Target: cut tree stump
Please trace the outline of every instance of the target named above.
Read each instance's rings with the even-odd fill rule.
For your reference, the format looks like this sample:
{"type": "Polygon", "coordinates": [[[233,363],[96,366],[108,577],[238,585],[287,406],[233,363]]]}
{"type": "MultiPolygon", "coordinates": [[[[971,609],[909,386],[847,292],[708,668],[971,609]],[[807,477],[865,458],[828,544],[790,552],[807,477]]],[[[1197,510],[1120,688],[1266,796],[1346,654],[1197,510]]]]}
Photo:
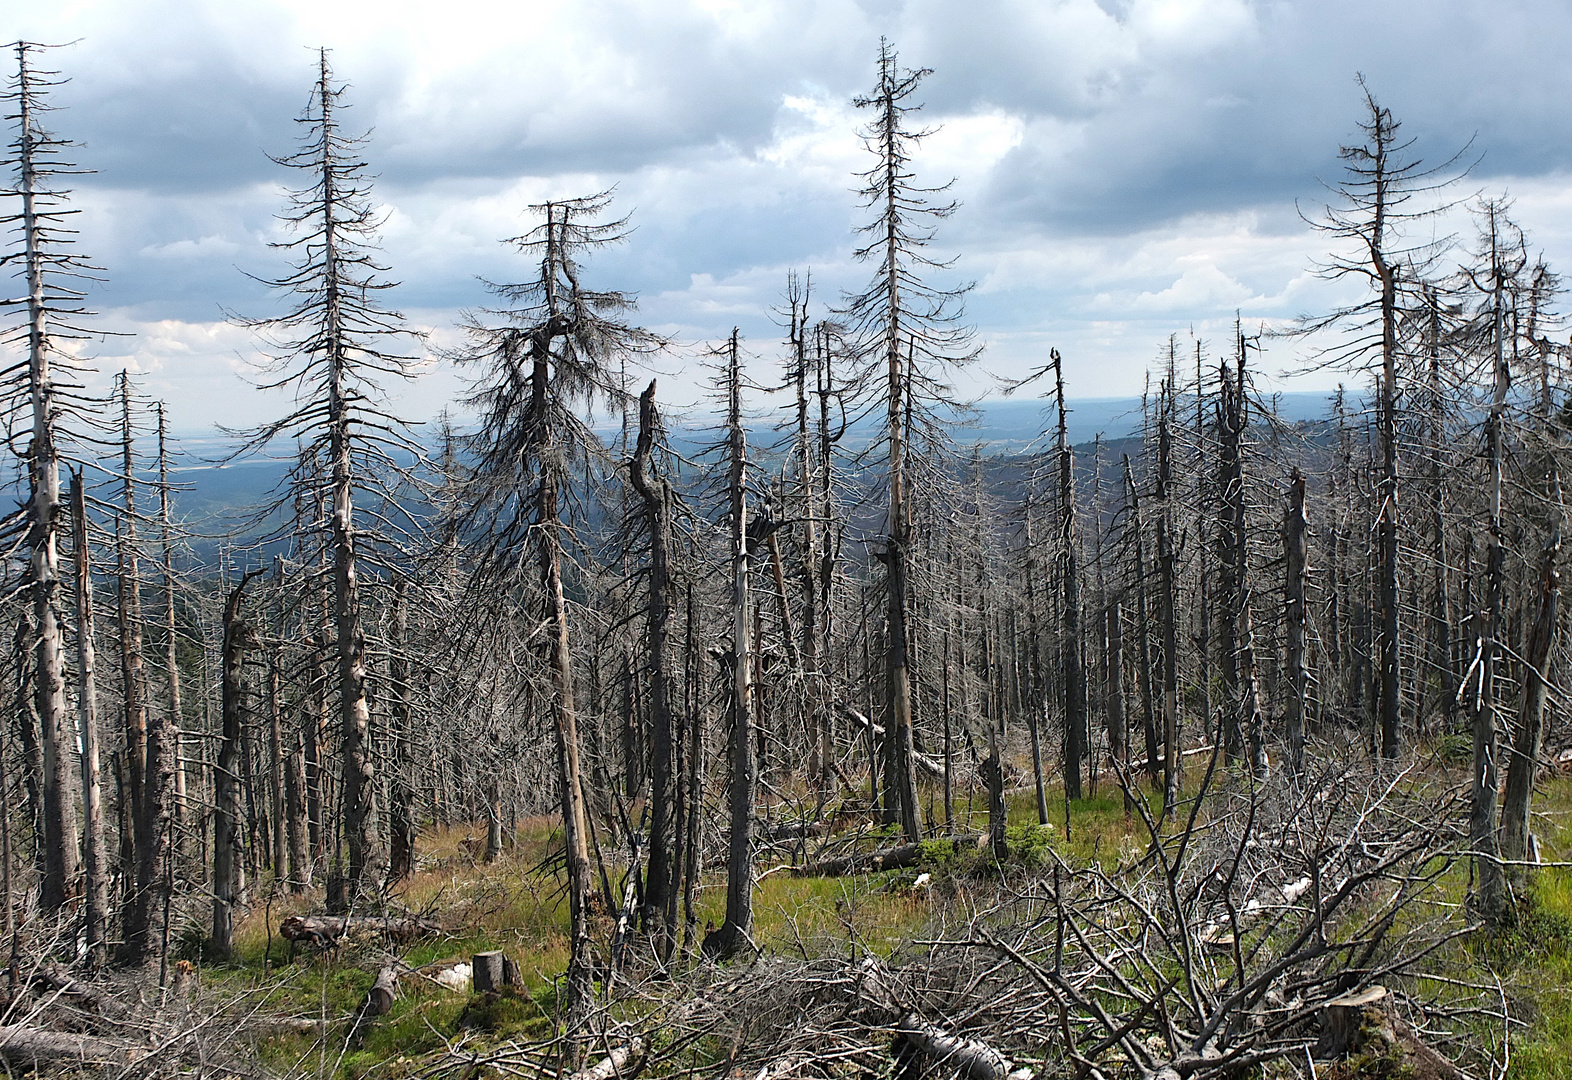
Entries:
{"type": "Polygon", "coordinates": [[[516,984],[517,978],[517,969],[502,951],[488,951],[474,954],[472,964],[472,985],[475,993],[498,993],[503,987],[516,984]]]}
{"type": "Polygon", "coordinates": [[[382,967],[362,1006],[362,1016],[367,1018],[386,1015],[391,1009],[394,1002],[397,982],[397,968],[393,964],[382,967]]]}

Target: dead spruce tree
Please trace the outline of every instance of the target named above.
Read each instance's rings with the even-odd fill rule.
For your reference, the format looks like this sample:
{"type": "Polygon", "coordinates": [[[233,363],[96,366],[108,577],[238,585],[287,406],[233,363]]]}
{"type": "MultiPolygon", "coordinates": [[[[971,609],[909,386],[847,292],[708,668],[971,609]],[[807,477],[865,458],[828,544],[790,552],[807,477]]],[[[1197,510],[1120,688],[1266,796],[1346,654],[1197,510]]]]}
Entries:
{"type": "Polygon", "coordinates": [[[68,143],[48,132],[42,124],[48,90],[61,83],[58,73],[37,68],[42,46],[18,41],[13,47],[18,68],[4,96],[15,132],[5,161],[16,181],[4,194],[19,201],[15,211],[0,218],[18,239],[15,247],[0,259],[23,284],[23,295],[0,305],[17,310],[22,322],[6,334],[6,343],[19,348],[23,355],[3,373],[8,442],[22,448],[29,489],[22,511],[7,522],[7,550],[26,549],[23,587],[30,609],[19,642],[26,656],[28,698],[24,704],[24,737],[37,717],[41,878],[39,900],[45,912],[54,913],[66,903],[78,868],[78,835],[72,778],[73,728],[67,709],[59,552],[61,524],[69,519],[61,498],[60,467],[71,440],[68,429],[92,408],[73,381],[60,342],[85,336],[82,282],[93,279],[94,269],[74,250],[66,190],[59,179],[82,171],[60,157],[68,143]]]}
{"type": "Polygon", "coordinates": [[[924,254],[933,236],[934,223],[951,215],[956,204],[929,201],[948,187],[926,188],[915,184],[910,155],[931,131],[911,126],[916,91],[929,70],[901,68],[894,47],[881,40],[877,84],[871,93],[854,99],[856,107],[872,111],[873,117],[860,136],[877,163],[860,175],[862,204],[876,215],[859,230],[869,241],[855,253],[859,260],[874,262],[877,270],[867,289],[844,300],[849,333],[858,341],[863,378],[876,389],[885,427],[880,445],[885,461],[887,509],[874,552],[885,568],[886,631],[884,657],[886,727],[897,790],[888,796],[909,842],[921,838],[921,818],[913,766],[912,693],[909,646],[909,557],[913,536],[907,477],[907,434],[913,424],[935,429],[938,411],[953,407],[944,368],[971,360],[977,353],[970,328],[961,322],[964,289],[943,290],[925,281],[927,271],[948,269],[951,263],[935,261],[924,254]]]}
{"type": "Polygon", "coordinates": [[[725,959],[745,944],[752,946],[753,822],[758,766],[755,756],[755,700],[758,688],[755,675],[754,606],[749,583],[751,549],[755,540],[750,531],[748,450],[742,410],[743,377],[740,364],[738,334],[735,328],[725,353],[725,365],[717,384],[726,400],[726,434],[723,442],[731,588],[730,604],[731,624],[727,700],[731,714],[729,751],[730,775],[726,911],[724,924],[703,942],[704,953],[725,959]]]}
{"type": "Polygon", "coordinates": [[[304,133],[299,151],[275,161],[303,176],[305,185],[292,190],[280,220],[297,235],[276,245],[293,256],[290,272],[265,282],[294,301],[286,315],[243,322],[266,336],[272,355],[262,387],[293,389],[298,405],[281,419],[247,432],[243,451],[255,451],[284,438],[304,446],[275,507],[301,495],[307,505],[327,504],[321,529],[331,583],[332,629],[343,778],[341,809],[347,852],[345,871],[353,893],[380,888],[385,856],[376,795],[378,787],[368,740],[367,667],[360,578],[362,560],[392,561],[399,554],[395,488],[410,477],[405,461],[422,457],[402,423],[380,404],[379,379],[411,377],[412,358],[391,350],[408,334],[398,313],[381,305],[378,295],[392,287],[374,254],[380,217],[372,202],[368,167],[360,155],[365,140],[343,133],[340,116],[346,87],[335,79],[325,49],[319,53],[318,76],[301,123],[304,133]],[[371,528],[356,510],[357,492],[394,511],[377,515],[383,529],[371,528]]]}
{"type": "Polygon", "coordinates": [[[1341,205],[1326,207],[1324,219],[1310,224],[1348,247],[1318,268],[1323,277],[1335,280],[1350,277],[1369,282],[1368,298],[1300,323],[1298,333],[1338,333],[1341,341],[1324,349],[1321,362],[1330,366],[1372,373],[1376,380],[1376,425],[1380,453],[1376,545],[1378,683],[1376,724],[1381,757],[1397,758],[1403,738],[1400,721],[1401,637],[1399,623],[1399,379],[1403,368],[1398,329],[1400,309],[1440,250],[1437,242],[1408,242],[1403,227],[1437,212],[1435,206],[1410,204],[1449,185],[1459,154],[1432,168],[1411,154],[1414,140],[1400,141],[1398,122],[1360,78],[1365,118],[1358,124],[1363,140],[1339,148],[1346,174],[1335,190],[1341,205]]]}
{"type": "Polygon", "coordinates": [[[592,1003],[592,962],[588,927],[591,878],[575,679],[564,578],[565,551],[572,538],[571,523],[584,492],[573,486],[588,462],[605,465],[606,451],[578,410],[598,399],[621,405],[628,397],[620,372],[628,356],[661,347],[660,338],[623,320],[635,303],[626,293],[585,289],[579,260],[626,238],[626,219],[604,221],[609,192],[531,206],[545,221],[510,242],[538,261],[538,273],[521,283],[489,285],[507,306],[473,313],[468,320],[469,345],[456,358],[477,373],[468,401],[480,424],[465,440],[471,466],[462,486],[468,501],[460,506],[454,526],[469,536],[478,579],[516,585],[520,558],[532,554],[538,569],[551,697],[549,706],[556,740],[557,772],[566,840],[571,943],[566,1008],[570,1029],[577,1033],[592,1003]]]}

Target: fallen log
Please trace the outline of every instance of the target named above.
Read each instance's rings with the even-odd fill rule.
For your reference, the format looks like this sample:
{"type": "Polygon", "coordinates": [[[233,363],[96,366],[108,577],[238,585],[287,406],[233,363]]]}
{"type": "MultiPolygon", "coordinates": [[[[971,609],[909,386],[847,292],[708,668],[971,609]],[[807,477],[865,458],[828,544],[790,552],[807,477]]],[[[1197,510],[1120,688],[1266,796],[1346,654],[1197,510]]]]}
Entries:
{"type": "Polygon", "coordinates": [[[280,923],[280,936],[294,944],[307,943],[323,948],[335,946],[341,937],[365,934],[379,934],[394,942],[403,943],[441,931],[439,924],[414,916],[389,917],[347,916],[289,916],[280,923]]]}
{"type": "Polygon", "coordinates": [[[950,1034],[923,1019],[914,1013],[907,1013],[896,1029],[908,1046],[949,1069],[959,1069],[971,1080],[1005,1080],[1010,1074],[1010,1061],[999,1052],[981,1041],[950,1034]]]}
{"type": "Polygon", "coordinates": [[[72,976],[68,970],[58,964],[46,963],[38,968],[32,975],[32,982],[36,985],[60,992],[60,994],[108,1019],[121,1020],[129,1016],[129,1010],[114,998],[72,976]]]}
{"type": "Polygon", "coordinates": [[[829,823],[824,821],[812,822],[792,820],[769,822],[755,818],[756,834],[761,841],[776,842],[801,839],[807,836],[823,836],[828,834],[830,830],[829,823]]]}
{"type": "Polygon", "coordinates": [[[0,1025],[0,1060],[19,1068],[30,1068],[34,1062],[70,1061],[127,1064],[134,1063],[149,1052],[146,1048],[95,1036],[39,1030],[19,1025],[0,1025]]]}
{"type": "Polygon", "coordinates": [[[791,868],[793,877],[823,876],[830,877],[900,868],[913,865],[920,859],[922,850],[920,843],[908,843],[897,846],[822,860],[791,868]]]}
{"type": "MultiPolygon", "coordinates": [[[[826,859],[790,868],[793,877],[821,876],[831,877],[859,873],[869,873],[912,866],[922,859],[923,843],[913,842],[885,848],[826,859]]],[[[941,838],[945,841],[959,845],[975,844],[979,839],[974,836],[941,838]]]]}
{"type": "Polygon", "coordinates": [[[610,1054],[595,1065],[571,1075],[570,1080],[614,1080],[621,1076],[643,1057],[645,1046],[643,1038],[635,1036],[627,1043],[613,1049],[610,1054]]]}

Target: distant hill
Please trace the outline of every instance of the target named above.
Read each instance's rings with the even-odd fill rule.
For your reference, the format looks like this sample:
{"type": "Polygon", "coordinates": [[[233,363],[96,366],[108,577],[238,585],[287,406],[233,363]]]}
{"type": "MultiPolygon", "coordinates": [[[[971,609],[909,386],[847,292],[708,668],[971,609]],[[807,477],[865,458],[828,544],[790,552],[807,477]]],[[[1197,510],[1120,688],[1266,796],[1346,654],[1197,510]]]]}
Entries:
{"type": "MultiPolygon", "coordinates": [[[[223,437],[207,432],[177,437],[183,458],[171,477],[182,486],[173,497],[174,512],[196,535],[192,544],[203,559],[215,553],[225,537],[244,524],[248,511],[265,503],[284,476],[290,461],[279,458],[250,457],[218,465],[228,448],[223,437]]],[[[977,404],[975,421],[954,431],[957,444],[976,444],[989,456],[1018,454],[1042,447],[1041,434],[1055,422],[1051,402],[1040,398],[987,400],[977,404]]],[[[1142,404],[1139,398],[1070,399],[1066,424],[1073,444],[1085,445],[1100,435],[1109,443],[1139,434],[1142,404]]],[[[1330,395],[1318,392],[1296,392],[1276,396],[1279,415],[1291,422],[1318,420],[1328,415],[1330,395]]],[[[702,422],[691,420],[671,434],[683,454],[692,454],[715,440],[714,431],[702,422]]],[[[847,433],[852,444],[878,437],[878,418],[864,418],[847,433]]],[[[762,447],[777,438],[765,424],[757,423],[756,443],[762,447]]]]}

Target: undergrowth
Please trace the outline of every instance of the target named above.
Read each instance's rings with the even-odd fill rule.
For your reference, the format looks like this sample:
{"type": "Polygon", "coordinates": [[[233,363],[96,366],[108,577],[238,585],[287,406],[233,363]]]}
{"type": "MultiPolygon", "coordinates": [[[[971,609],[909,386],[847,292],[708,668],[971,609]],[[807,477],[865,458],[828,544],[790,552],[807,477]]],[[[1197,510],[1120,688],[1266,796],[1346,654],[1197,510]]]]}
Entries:
{"type": "MultiPolygon", "coordinates": [[[[568,958],[566,901],[559,874],[541,867],[561,838],[547,818],[520,822],[501,858],[487,866],[474,859],[480,827],[429,830],[421,836],[419,872],[398,891],[397,904],[429,915],[447,928],[444,935],[415,943],[398,957],[418,974],[403,976],[392,1012],[351,1034],[348,1023],[388,953],[380,942],[348,942],[328,952],[297,951],[292,960],[276,929],[282,916],[307,910],[313,898],[278,895],[254,906],[237,928],[235,956],[220,964],[201,958],[199,931],[190,931],[182,948],[201,965],[204,985],[241,996],[256,1013],[321,1021],[321,1032],[289,1032],[268,1037],[258,1047],[266,1063],[284,1073],[350,1077],[413,1075],[427,1057],[460,1039],[475,1047],[548,1037],[557,1025],[556,988],[568,958]],[[495,948],[516,959],[522,985],[499,995],[472,996],[438,985],[419,970],[495,948]]],[[[1049,822],[1040,823],[1034,791],[1013,792],[1008,803],[1008,856],[1001,861],[986,841],[986,821],[975,809],[935,828],[950,838],[925,841],[918,866],[843,877],[795,877],[762,858],[754,905],[754,940],[765,952],[801,957],[895,955],[947,913],[953,917],[984,907],[1010,881],[1048,872],[1057,860],[1114,871],[1146,851],[1147,832],[1139,814],[1126,811],[1124,793],[1107,781],[1088,798],[1070,801],[1068,837],[1062,792],[1049,793],[1049,822]]],[[[1530,1080],[1572,1080],[1572,877],[1564,869],[1541,870],[1509,928],[1477,933],[1436,952],[1428,986],[1498,987],[1522,1023],[1512,1034],[1512,1075],[1530,1080]]],[[[1572,855],[1572,779],[1551,777],[1536,803],[1542,854],[1549,863],[1572,855]]],[[[697,936],[724,919],[724,875],[708,874],[701,883],[696,906],[697,936]]],[[[1435,903],[1462,904],[1469,884],[1464,862],[1441,883],[1435,903]]],[[[1346,1075],[1384,1076],[1382,1063],[1372,1061],[1346,1075]]],[[[602,943],[611,937],[611,920],[603,914],[594,934],[602,943]]],[[[1160,796],[1140,791],[1154,820],[1161,809],[1160,796]]],[[[1481,1027],[1473,1034],[1487,1046],[1493,1033],[1481,1027]]],[[[1459,1001],[1485,991],[1458,988],[1459,1001]]]]}

